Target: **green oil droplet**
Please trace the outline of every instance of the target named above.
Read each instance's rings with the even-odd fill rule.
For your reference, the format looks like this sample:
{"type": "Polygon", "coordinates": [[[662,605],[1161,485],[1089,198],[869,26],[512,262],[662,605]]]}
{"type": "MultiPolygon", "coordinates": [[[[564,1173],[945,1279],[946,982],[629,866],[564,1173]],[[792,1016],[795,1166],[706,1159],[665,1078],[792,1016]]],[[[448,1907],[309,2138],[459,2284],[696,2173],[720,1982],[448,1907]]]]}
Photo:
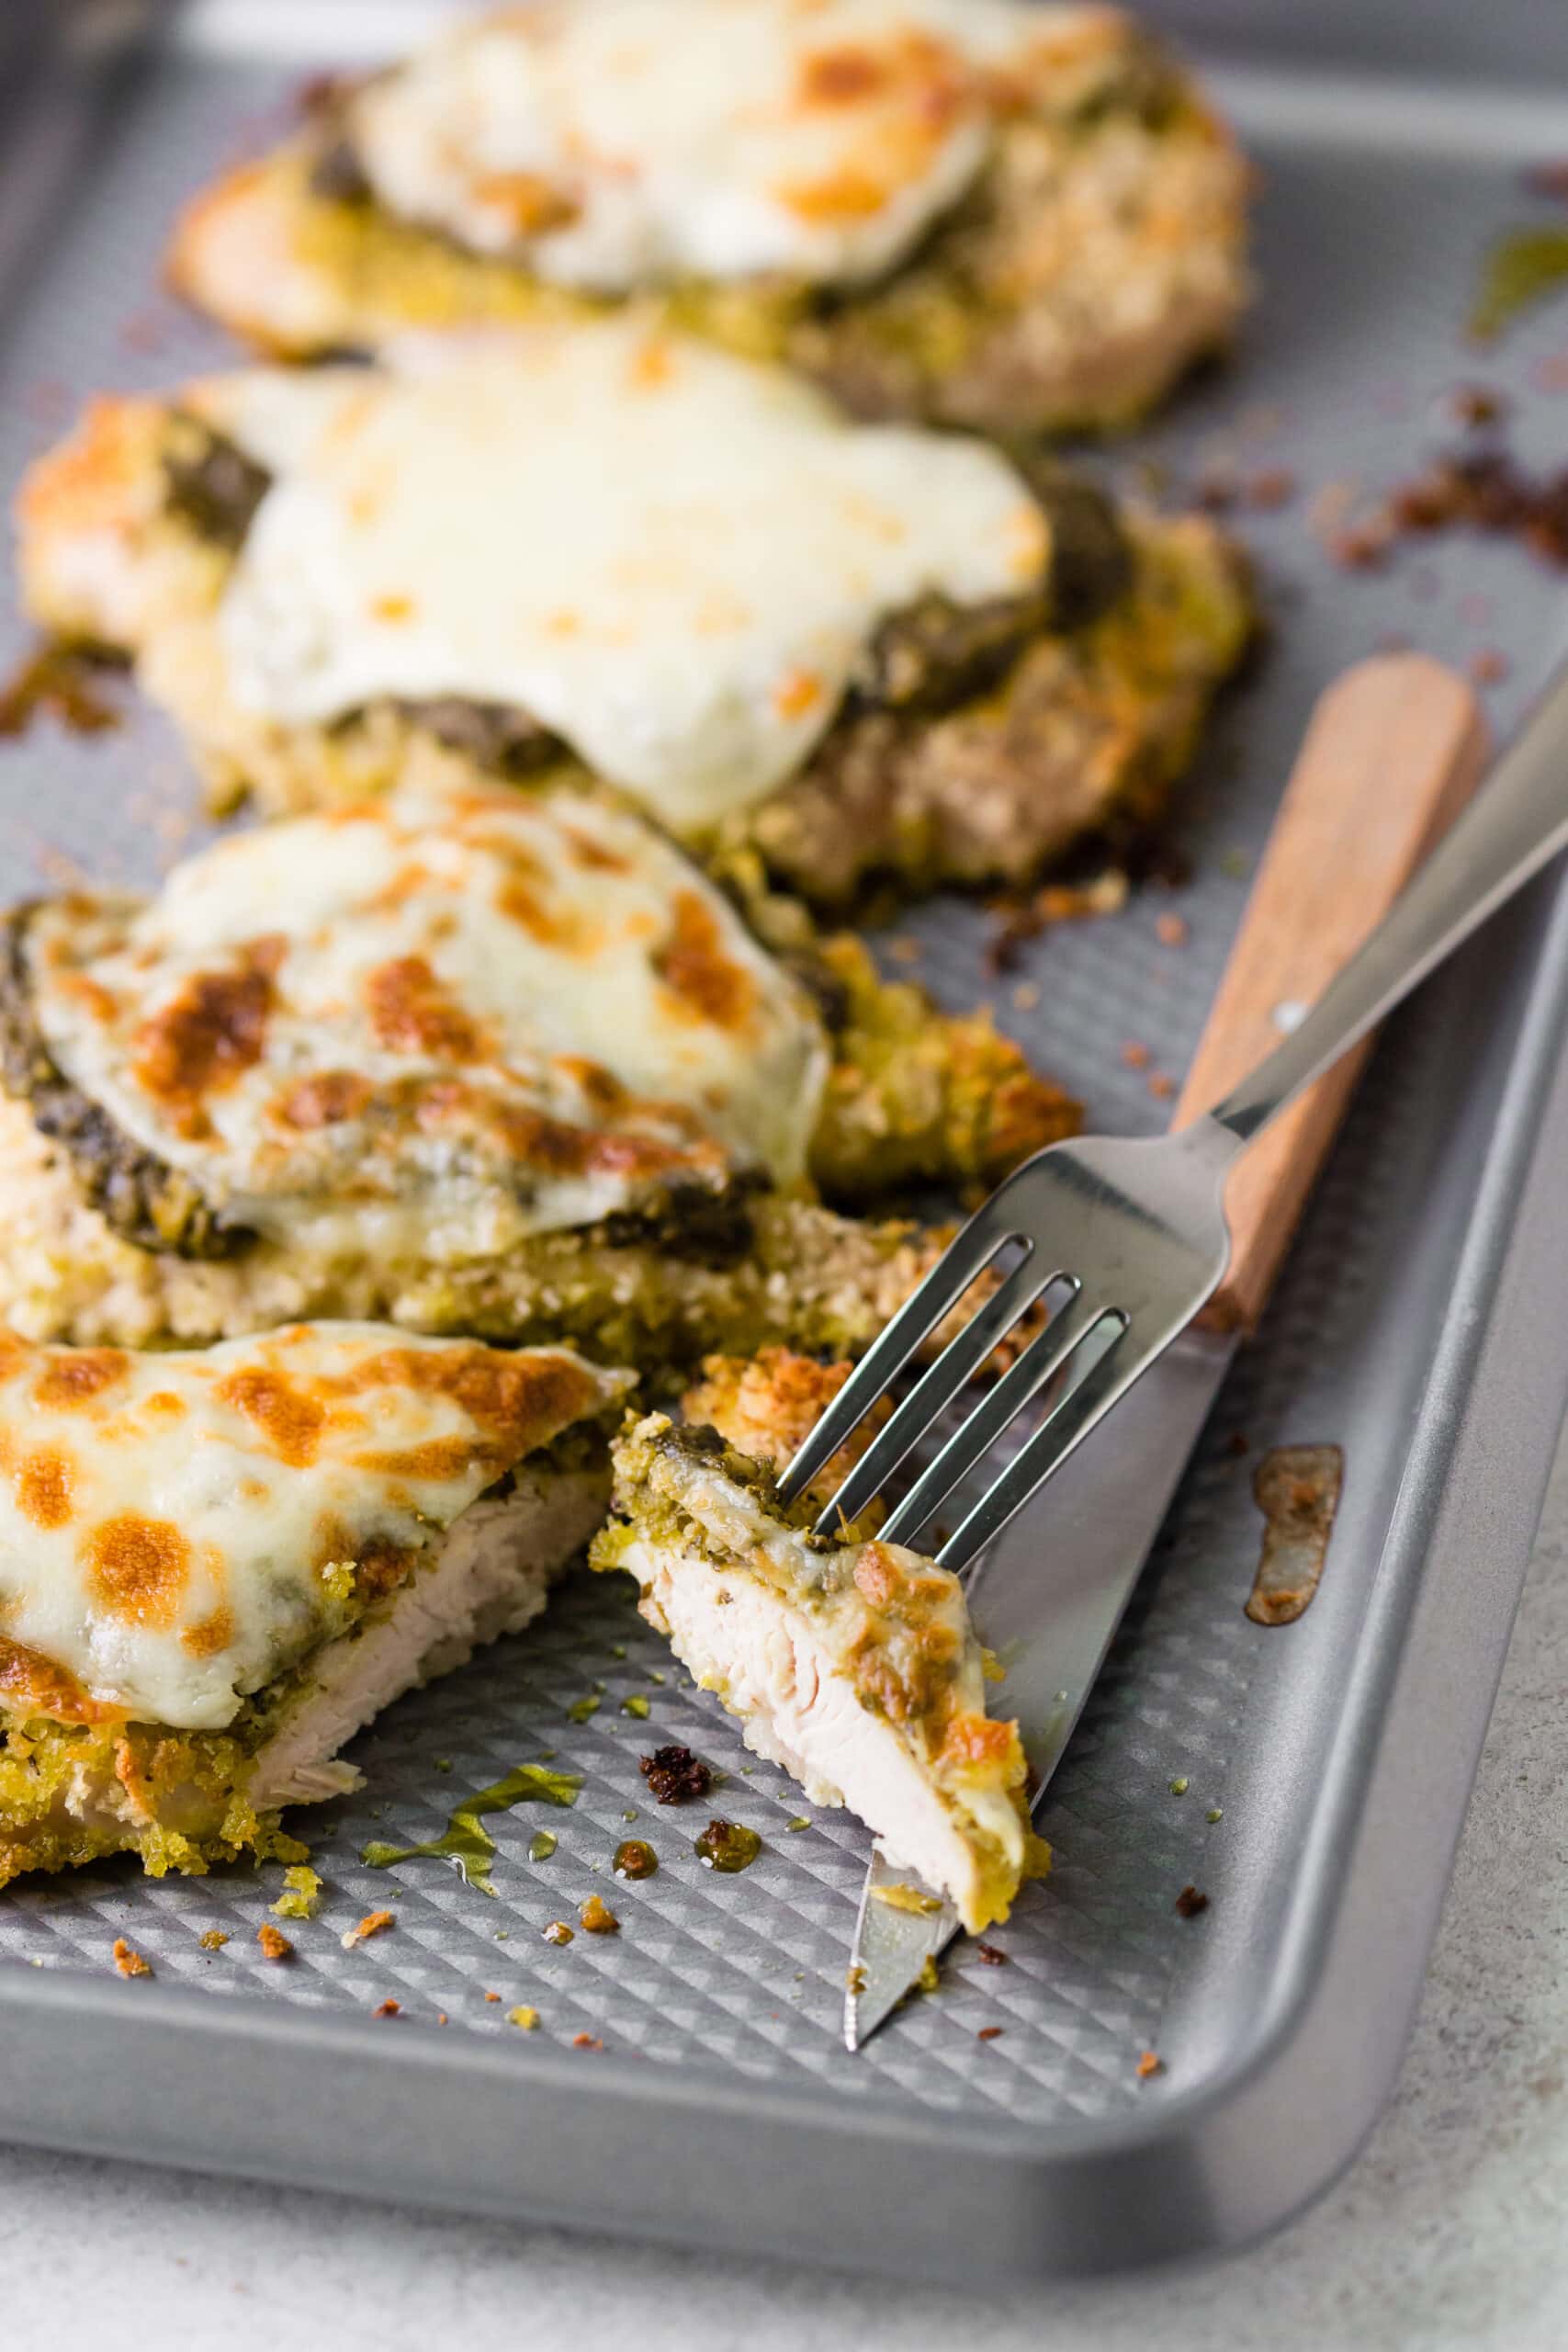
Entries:
{"type": "Polygon", "coordinates": [[[644,1840],[629,1838],[617,1845],[613,1859],[613,1868],[617,1878],[633,1881],[645,1880],[654,1875],[658,1869],[658,1859],[652,1848],[644,1840]]]}
{"type": "Polygon", "coordinates": [[[1211,1807],[1206,1814],[1206,1820],[1212,1824],[1218,1823],[1223,1817],[1223,1809],[1219,1807],[1211,1807]]]}
{"type": "Polygon", "coordinates": [[[1168,1785],[1171,1794],[1180,1796],[1186,1793],[1190,1785],[1189,1779],[1184,1776],[1170,1780],[1168,1785]]]}
{"type": "Polygon", "coordinates": [[[582,1783],[580,1775],[551,1772],[531,1764],[517,1767],[502,1781],[463,1800],[451,1814],[446,1832],[437,1839],[400,1849],[376,1841],[362,1849],[361,1860],[369,1866],[380,1868],[420,1857],[450,1860],[466,1883],[492,1894],[488,1868],[496,1849],[495,1842],[481,1825],[481,1816],[509,1810],[524,1801],[542,1802],[563,1807],[574,1804],[582,1783]]]}
{"type": "Polygon", "coordinates": [[[617,1659],[624,1659],[627,1654],[626,1645],[623,1643],[617,1643],[611,1645],[611,1655],[617,1659]]]}
{"type": "Polygon", "coordinates": [[[536,1832],[529,1844],[528,1854],[531,1860],[537,1862],[549,1859],[557,1850],[558,1840],[555,1835],[547,1829],[541,1829],[536,1832]]]}
{"type": "Polygon", "coordinates": [[[800,1832],[808,1829],[812,1825],[809,1816],[796,1816],[787,1821],[786,1827],[790,1832],[800,1832]]]}
{"type": "Polygon", "coordinates": [[[1568,283],[1568,231],[1554,227],[1517,231],[1505,235],[1494,245],[1485,262],[1480,291],[1470,322],[1471,334],[1481,340],[1491,340],[1519,314],[1568,283]]]}
{"type": "Polygon", "coordinates": [[[725,1874],[733,1874],[745,1870],[754,1861],[761,1849],[761,1840],[758,1833],[747,1826],[715,1817],[694,1842],[694,1849],[705,1867],[725,1874]]]}
{"type": "Polygon", "coordinates": [[[621,1702],[621,1713],[639,1720],[648,1720],[650,1711],[650,1703],[647,1697],[638,1693],[632,1693],[621,1702]]]}
{"type": "Polygon", "coordinates": [[[602,1702],[598,1694],[589,1694],[574,1702],[567,1708],[566,1712],[571,1720],[581,1723],[588,1721],[599,1711],[602,1702]]]}

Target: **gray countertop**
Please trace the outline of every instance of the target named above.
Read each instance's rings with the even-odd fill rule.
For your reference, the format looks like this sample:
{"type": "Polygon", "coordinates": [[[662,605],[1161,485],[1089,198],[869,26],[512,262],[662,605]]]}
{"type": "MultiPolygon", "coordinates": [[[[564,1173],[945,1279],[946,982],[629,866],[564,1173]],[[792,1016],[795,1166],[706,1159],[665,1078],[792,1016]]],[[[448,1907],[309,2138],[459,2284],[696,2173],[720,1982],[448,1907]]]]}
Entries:
{"type": "Polygon", "coordinates": [[[64,2313],[75,2341],[158,2342],[163,2352],[282,2344],[294,2352],[400,2352],[405,2346],[476,2352],[581,2342],[655,2352],[745,2346],[748,2352],[922,2351],[983,2332],[989,2349],[1190,2352],[1562,2352],[1568,2336],[1568,1447],[1560,1458],[1417,2029],[1396,2100],[1361,2160],[1311,2213],[1268,2244],[1223,2266],[1100,2287],[1021,2291],[981,2303],[953,2293],[807,2275],[738,2259],[666,2255],[621,2242],[481,2223],[0,2148],[0,2302],[7,2342],[40,2341],[64,2313]]]}

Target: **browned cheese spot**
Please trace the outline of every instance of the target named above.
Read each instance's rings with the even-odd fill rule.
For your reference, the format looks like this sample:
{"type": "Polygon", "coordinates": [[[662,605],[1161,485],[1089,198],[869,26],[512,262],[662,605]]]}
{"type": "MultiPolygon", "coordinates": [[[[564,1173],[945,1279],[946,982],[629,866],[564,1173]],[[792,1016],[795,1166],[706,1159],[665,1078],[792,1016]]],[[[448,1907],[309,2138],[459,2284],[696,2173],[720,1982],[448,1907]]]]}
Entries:
{"type": "Polygon", "coordinates": [[[126,1511],[98,1525],[86,1540],[84,1552],[92,1598],[105,1612],[156,1631],[169,1627],[175,1618],[189,1569],[190,1556],[187,1540],[173,1523],[126,1511]]]}
{"type": "Polygon", "coordinates": [[[369,1451],[352,1456],[353,1467],[378,1476],[436,1484],[446,1483],[464,1477],[474,1464],[492,1461],[498,1449],[471,1436],[437,1439],[400,1450],[369,1451]]]}
{"type": "Polygon", "coordinates": [[[40,1447],[22,1456],[14,1475],[14,1496],[18,1511],[39,1529],[57,1529],[69,1524],[73,1514],[76,1466],[71,1453],[59,1447],[40,1447]]]}
{"type": "Polygon", "coordinates": [[[827,107],[855,103],[886,87],[889,80],[889,62],[868,47],[847,42],[837,47],[812,51],[801,62],[800,96],[806,105],[827,107]]]}
{"type": "Polygon", "coordinates": [[[207,1659],[220,1655],[233,1642],[234,1623],[231,1610],[220,1604],[206,1620],[182,1632],[180,1638],[182,1645],[190,1656],[198,1659],[207,1659]]]}
{"type": "Polygon", "coordinates": [[[132,1040],[130,1067],[147,1092],[167,1107],[185,1133],[205,1133],[204,1097],[232,1084],[263,1057],[268,1019],[275,1004],[275,977],[286,952],[286,941],[276,935],[254,940],[239,952],[233,969],[195,975],[169,1004],[142,1023],[132,1040]]]}
{"type": "Polygon", "coordinates": [[[497,1444],[486,1451],[513,1462],[579,1419],[597,1402],[596,1384],[586,1367],[556,1356],[531,1357],[472,1345],[432,1350],[389,1349],[372,1358],[340,1385],[346,1395],[386,1386],[446,1397],[497,1444]]]}
{"type": "Polygon", "coordinates": [[[695,891],[684,890],[676,895],[672,932],[653,959],[655,969],[683,1012],[724,1028],[739,1029],[751,1013],[756,989],[749,972],[725,954],[719,925],[711,907],[695,891]]]}
{"type": "Polygon", "coordinates": [[[1260,1462],[1254,1478],[1254,1496],[1267,1521],[1258,1571],[1245,1611],[1253,1622],[1267,1625],[1286,1624],[1299,1619],[1312,1601],[1321,1578],[1342,1486],[1343,1453],[1337,1445],[1275,1447],[1260,1462]]]}
{"type": "Polygon", "coordinates": [[[308,1132],[345,1122],[358,1115],[374,1092],[370,1081],[354,1072],[335,1069],[310,1077],[290,1087],[276,1102],[276,1114],[282,1123],[297,1130],[308,1132]]]}
{"type": "Polygon", "coordinates": [[[284,1374],[261,1365],[240,1368],[218,1383],[214,1392],[218,1399],[245,1415],[273,1452],[292,1467],[307,1467],[315,1460],[327,1414],[318,1399],[298,1386],[284,1374]]]}
{"type": "Polygon", "coordinates": [[[378,1041],[389,1049],[451,1062],[467,1062],[481,1057],[484,1040],[477,1024],[455,999],[423,956],[406,956],[378,966],[367,977],[366,990],[367,1008],[378,1041]]]}
{"type": "Polygon", "coordinates": [[[69,1671],[35,1651],[0,1638],[0,1707],[15,1715],[40,1714],[60,1722],[90,1724],[114,1721],[123,1711],[94,1700],[69,1671]]]}
{"type": "Polygon", "coordinates": [[[123,1351],[111,1349],[92,1349],[49,1353],[44,1359],[32,1390],[34,1402],[43,1408],[68,1411],[84,1408],[128,1375],[130,1359],[123,1351]]]}

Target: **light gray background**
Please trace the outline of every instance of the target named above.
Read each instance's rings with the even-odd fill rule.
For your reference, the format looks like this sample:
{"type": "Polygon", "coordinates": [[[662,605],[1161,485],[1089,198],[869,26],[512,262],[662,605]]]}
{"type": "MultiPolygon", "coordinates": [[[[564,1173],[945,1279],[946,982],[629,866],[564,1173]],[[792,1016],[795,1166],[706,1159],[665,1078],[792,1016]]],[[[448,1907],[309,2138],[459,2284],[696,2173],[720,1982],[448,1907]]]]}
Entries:
{"type": "Polygon", "coordinates": [[[0,2149],[0,2329],[7,2345],[46,2344],[63,2323],[73,2343],[180,2352],[532,2352],[532,2347],[744,2352],[920,2352],[983,2342],[989,2352],[1562,2352],[1568,2333],[1568,1882],[1563,1867],[1568,1741],[1568,1448],[1559,1461],[1421,2015],[1396,2100],[1359,2163],[1314,2211],[1272,2241],[1224,2266],[1097,2288],[1029,2289],[989,2301],[932,2290],[803,2275],[724,2255],[688,2256],[65,2158],[0,2149]]]}

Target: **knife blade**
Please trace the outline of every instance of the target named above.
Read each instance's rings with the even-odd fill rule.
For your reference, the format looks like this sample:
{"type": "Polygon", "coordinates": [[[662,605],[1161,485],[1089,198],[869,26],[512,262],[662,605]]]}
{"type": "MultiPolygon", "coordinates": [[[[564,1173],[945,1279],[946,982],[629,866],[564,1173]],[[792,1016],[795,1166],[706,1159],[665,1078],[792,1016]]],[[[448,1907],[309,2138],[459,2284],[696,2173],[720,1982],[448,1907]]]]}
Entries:
{"type": "MultiPolygon", "coordinates": [[[[971,1614],[979,1636],[1004,1665],[1001,1709],[1018,1719],[1029,1764],[1031,1809],[1037,1808],[1069,1740],[1235,1351],[1235,1336],[1192,1329],[1175,1341],[1030,1509],[1019,1517],[977,1564],[967,1584],[971,1614]]],[[[844,2002],[845,2048],[857,2051],[961,1929],[951,1902],[929,1913],[897,1907],[882,1899],[882,1889],[918,1883],[876,1842],[863,1894],[844,2002]]]]}
{"type": "MultiPolygon", "coordinates": [[[[1005,1709],[1019,1719],[1036,1805],[1058,1764],[1241,1338],[1256,1327],[1303,1204],[1371,1046],[1369,1038],[1306,1091],[1240,1160],[1226,1191],[1233,1258],[1213,1316],[1180,1336],[977,1564],[967,1589],[974,1624],[1005,1666],[1005,1709]]],[[[1348,671],[1319,697],[1174,1117],[1177,1127],[1201,1114],[1262,1057],[1298,1008],[1315,1000],[1380,920],[1486,771],[1489,745],[1484,720],[1466,682],[1423,655],[1376,657],[1348,671]]],[[[953,1911],[901,1910],[877,1892],[908,1878],[878,1849],[870,1866],[845,1996],[844,2041],[856,2051],[957,1930],[953,1911]]]]}

